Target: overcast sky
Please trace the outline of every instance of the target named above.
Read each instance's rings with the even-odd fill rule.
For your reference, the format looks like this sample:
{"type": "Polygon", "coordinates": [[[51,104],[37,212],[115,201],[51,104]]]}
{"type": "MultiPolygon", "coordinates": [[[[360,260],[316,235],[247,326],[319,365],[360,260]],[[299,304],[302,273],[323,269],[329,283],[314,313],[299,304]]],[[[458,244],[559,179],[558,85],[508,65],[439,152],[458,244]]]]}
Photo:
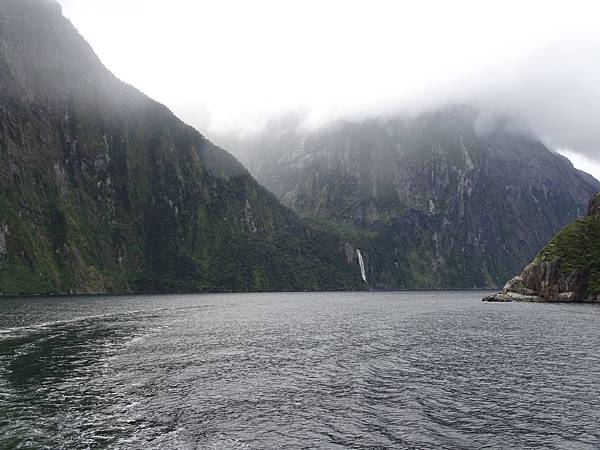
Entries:
{"type": "Polygon", "coordinates": [[[206,133],[256,127],[273,115],[295,109],[310,110],[313,122],[351,115],[366,115],[397,109],[425,109],[447,102],[470,102],[520,115],[552,146],[566,153],[576,164],[600,177],[600,1],[518,0],[487,1],[315,0],[60,0],[65,13],[115,74],[171,108],[176,114],[206,133]]]}

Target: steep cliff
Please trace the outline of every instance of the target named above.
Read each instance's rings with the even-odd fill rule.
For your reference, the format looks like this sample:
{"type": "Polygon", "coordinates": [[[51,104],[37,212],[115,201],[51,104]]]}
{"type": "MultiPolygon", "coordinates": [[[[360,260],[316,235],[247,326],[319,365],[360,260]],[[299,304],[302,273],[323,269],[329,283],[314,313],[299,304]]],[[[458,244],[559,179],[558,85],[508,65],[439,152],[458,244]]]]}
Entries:
{"type": "Polygon", "coordinates": [[[257,184],[237,160],[175,117],[169,110],[113,76],[71,24],[63,16],[59,4],[51,0],[0,0],[0,293],[172,291],[227,291],[361,288],[364,284],[357,264],[347,260],[348,243],[303,224],[293,212],[283,207],[273,195],[257,184]]]}
{"type": "Polygon", "coordinates": [[[588,214],[585,218],[578,220],[561,230],[539,254],[532,263],[526,266],[521,275],[510,280],[505,286],[501,293],[488,296],[483,300],[490,301],[538,301],[561,302],[600,302],[600,194],[596,194],[590,203],[588,214]]]}
{"type": "Polygon", "coordinates": [[[485,115],[471,108],[458,106],[409,117],[399,116],[359,121],[342,121],[313,130],[302,129],[291,117],[273,124],[260,133],[229,143],[256,178],[274,193],[285,204],[323,227],[353,236],[361,242],[368,278],[372,286],[378,288],[455,288],[496,287],[525,265],[559,229],[584,214],[588,199],[600,186],[594,178],[575,169],[567,159],[549,149],[523,125],[508,117],[485,115]]]}

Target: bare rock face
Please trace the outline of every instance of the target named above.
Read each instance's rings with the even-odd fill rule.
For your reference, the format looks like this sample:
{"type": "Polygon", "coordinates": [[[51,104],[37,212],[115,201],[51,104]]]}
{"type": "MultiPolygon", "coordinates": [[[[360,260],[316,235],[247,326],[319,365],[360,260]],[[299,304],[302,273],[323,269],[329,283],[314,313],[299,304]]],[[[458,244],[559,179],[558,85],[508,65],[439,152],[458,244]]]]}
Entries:
{"type": "Polygon", "coordinates": [[[5,224],[0,223],[0,258],[6,256],[7,252],[6,236],[8,232],[8,226],[5,224]]]}
{"type": "Polygon", "coordinates": [[[590,202],[588,209],[588,216],[600,216],[600,193],[594,196],[590,202]]]}
{"type": "Polygon", "coordinates": [[[524,269],[523,274],[524,285],[531,287],[529,288],[547,301],[582,301],[585,294],[586,282],[589,269],[586,269],[564,273],[561,270],[561,259],[556,259],[551,261],[535,262],[530,264],[524,269]]]}

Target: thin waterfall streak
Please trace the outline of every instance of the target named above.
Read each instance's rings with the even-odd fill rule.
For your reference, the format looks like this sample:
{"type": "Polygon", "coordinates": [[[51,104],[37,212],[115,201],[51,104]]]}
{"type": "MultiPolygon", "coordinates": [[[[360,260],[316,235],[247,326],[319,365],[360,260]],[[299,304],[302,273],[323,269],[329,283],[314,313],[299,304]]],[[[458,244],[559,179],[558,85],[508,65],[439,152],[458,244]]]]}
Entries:
{"type": "Polygon", "coordinates": [[[359,250],[361,249],[356,249],[356,251],[359,263],[362,279],[366,284],[367,282],[365,267],[361,251],[359,250]]]}

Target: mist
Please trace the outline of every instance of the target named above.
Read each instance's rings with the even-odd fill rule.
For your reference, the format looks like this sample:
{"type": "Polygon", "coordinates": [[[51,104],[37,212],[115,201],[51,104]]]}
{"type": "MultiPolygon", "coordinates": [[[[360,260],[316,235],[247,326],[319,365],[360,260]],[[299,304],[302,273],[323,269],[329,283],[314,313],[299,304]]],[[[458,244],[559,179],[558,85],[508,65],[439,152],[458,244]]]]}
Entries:
{"type": "Polygon", "coordinates": [[[175,113],[209,136],[259,129],[274,118],[289,112],[302,112],[313,127],[338,119],[369,117],[399,111],[416,113],[455,103],[471,104],[481,110],[512,114],[523,120],[550,146],[567,155],[577,165],[599,176],[600,152],[600,135],[597,131],[600,114],[600,34],[600,6],[594,1],[555,2],[541,1],[454,2],[340,1],[279,2],[270,0],[251,2],[236,1],[134,0],[61,0],[63,11],[95,49],[106,65],[118,76],[170,107],[175,113]]]}

